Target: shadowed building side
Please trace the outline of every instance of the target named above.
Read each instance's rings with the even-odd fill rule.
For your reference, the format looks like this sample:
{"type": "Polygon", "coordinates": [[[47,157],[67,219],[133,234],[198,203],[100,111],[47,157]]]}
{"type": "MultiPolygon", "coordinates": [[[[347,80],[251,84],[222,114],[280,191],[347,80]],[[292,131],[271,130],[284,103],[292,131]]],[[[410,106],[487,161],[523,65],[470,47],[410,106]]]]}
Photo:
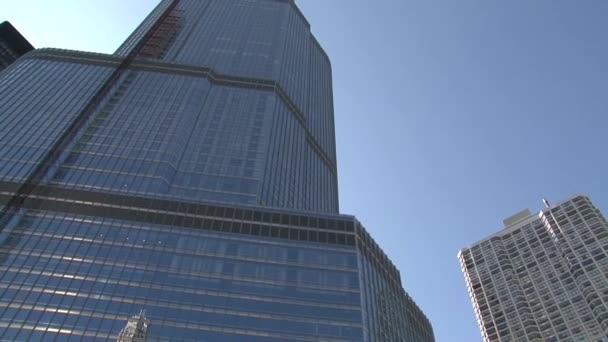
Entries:
{"type": "Polygon", "coordinates": [[[1,23],[0,24],[0,72],[11,64],[21,56],[34,49],[34,48],[15,28],[10,22],[6,21],[1,23]]]}

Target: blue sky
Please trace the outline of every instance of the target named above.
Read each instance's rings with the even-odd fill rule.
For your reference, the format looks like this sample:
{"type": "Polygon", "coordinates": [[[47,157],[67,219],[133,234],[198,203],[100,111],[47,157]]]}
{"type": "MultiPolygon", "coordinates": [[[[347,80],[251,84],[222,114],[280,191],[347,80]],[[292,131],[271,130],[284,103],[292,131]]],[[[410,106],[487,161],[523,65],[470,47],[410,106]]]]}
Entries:
{"type": "MultiPolygon", "coordinates": [[[[576,1],[548,0],[473,1],[429,0],[299,0],[299,6],[312,24],[313,31],[332,59],[338,151],[341,212],[357,215],[400,269],[406,289],[413,296],[432,321],[438,341],[480,341],[480,337],[456,256],[459,249],[500,229],[502,219],[526,207],[536,211],[542,207],[542,196],[554,202],[577,193],[587,193],[601,210],[608,210],[607,160],[608,106],[608,1],[598,0],[576,1]]],[[[9,19],[36,47],[54,47],[112,53],[157,2],[150,0],[58,1],[0,0],[0,21],[9,19]]]]}

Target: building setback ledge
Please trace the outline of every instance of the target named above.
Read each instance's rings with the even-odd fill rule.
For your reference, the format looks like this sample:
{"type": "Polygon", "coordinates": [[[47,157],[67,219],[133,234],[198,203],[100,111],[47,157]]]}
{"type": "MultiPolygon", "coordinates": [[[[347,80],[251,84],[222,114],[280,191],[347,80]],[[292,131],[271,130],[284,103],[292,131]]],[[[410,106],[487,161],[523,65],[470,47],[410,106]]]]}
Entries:
{"type": "MultiPolygon", "coordinates": [[[[337,174],[337,167],[331,157],[321,146],[307,126],[307,121],[304,114],[291,99],[277,81],[268,79],[249,78],[220,74],[209,68],[170,63],[153,60],[140,59],[133,62],[129,69],[138,70],[144,70],[163,73],[180,74],[191,76],[207,78],[211,83],[223,86],[238,87],[273,92],[281,99],[305,131],[307,141],[313,150],[334,175],[337,174]]],[[[66,50],[46,48],[32,51],[23,58],[36,59],[42,59],[113,67],[118,66],[123,58],[113,55],[66,50]]]]}

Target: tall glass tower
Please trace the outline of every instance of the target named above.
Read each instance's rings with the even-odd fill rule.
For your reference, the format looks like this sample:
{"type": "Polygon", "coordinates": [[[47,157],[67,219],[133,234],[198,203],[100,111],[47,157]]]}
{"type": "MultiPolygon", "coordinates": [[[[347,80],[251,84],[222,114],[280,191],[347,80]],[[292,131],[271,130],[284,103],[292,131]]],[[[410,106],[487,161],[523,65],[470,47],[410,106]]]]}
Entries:
{"type": "Polygon", "coordinates": [[[330,60],[310,32],[310,26],[292,0],[163,0],[113,55],[51,49],[32,51],[0,73],[0,214],[0,339],[24,341],[43,340],[120,341],[131,335],[152,341],[434,341],[430,322],[401,287],[401,275],[355,217],[339,214],[330,60]],[[145,320],[133,314],[146,310],[145,320]]]}

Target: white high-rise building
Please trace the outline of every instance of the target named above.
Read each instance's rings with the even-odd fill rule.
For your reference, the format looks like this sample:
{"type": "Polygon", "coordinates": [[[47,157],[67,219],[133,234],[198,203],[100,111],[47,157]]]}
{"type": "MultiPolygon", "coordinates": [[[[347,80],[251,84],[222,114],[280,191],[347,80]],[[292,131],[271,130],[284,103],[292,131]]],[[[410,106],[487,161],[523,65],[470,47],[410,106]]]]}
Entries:
{"type": "Polygon", "coordinates": [[[586,196],[575,196],[554,206],[545,201],[546,207],[537,215],[533,215],[527,209],[505,220],[504,229],[460,251],[458,255],[479,326],[484,341],[578,341],[603,342],[608,340],[608,222],[586,196]]]}

